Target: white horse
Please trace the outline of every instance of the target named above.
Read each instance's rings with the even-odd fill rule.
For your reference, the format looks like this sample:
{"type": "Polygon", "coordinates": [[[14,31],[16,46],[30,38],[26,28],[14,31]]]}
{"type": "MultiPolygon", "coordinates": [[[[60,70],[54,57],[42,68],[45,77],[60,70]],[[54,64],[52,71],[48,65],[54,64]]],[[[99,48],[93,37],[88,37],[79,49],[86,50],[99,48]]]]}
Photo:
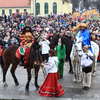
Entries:
{"type": "MultiPolygon", "coordinates": [[[[82,42],[80,41],[75,41],[75,43],[74,43],[72,48],[71,55],[70,55],[73,66],[74,76],[74,81],[77,82],[81,81],[82,76],[81,72],[82,74],[82,68],[80,64],[80,60],[82,52],[83,52],[82,49],[82,42]]],[[[99,53],[99,45],[93,41],[91,41],[91,44],[92,52],[95,58],[94,61],[93,68],[92,72],[94,76],[96,74],[94,73],[96,70],[97,60],[99,53]]]]}
{"type": "Polygon", "coordinates": [[[93,75],[95,75],[97,63],[97,59],[99,54],[99,46],[96,42],[92,41],[91,42],[91,46],[95,59],[92,72],[93,72],[93,75]]]}
{"type": "Polygon", "coordinates": [[[81,80],[81,75],[82,69],[80,65],[80,58],[82,53],[82,49],[81,42],[75,42],[73,45],[70,57],[71,57],[72,65],[73,65],[74,79],[73,81],[76,82],[80,82],[81,80]]]}

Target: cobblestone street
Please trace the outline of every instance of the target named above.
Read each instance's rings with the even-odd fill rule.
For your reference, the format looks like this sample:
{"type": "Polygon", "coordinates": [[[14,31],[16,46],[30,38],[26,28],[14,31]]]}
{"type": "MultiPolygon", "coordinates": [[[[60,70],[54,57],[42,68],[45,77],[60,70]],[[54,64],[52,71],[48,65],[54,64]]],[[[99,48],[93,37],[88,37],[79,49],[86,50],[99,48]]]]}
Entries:
{"type": "MultiPolygon", "coordinates": [[[[88,91],[86,91],[82,90],[81,84],[77,83],[74,83],[73,80],[73,75],[69,74],[68,71],[68,63],[66,63],[65,66],[64,78],[61,80],[60,81],[63,85],[65,91],[65,95],[61,97],[57,98],[49,97],[42,97],[37,94],[37,91],[35,91],[34,82],[34,76],[32,79],[30,86],[30,91],[29,95],[25,95],[25,91],[24,91],[27,78],[26,70],[22,67],[20,67],[16,70],[16,74],[20,84],[19,87],[15,87],[13,80],[11,76],[10,71],[8,71],[7,75],[7,79],[8,87],[4,88],[2,85],[2,83],[1,81],[0,88],[0,98],[1,100],[6,99],[6,100],[8,99],[27,100],[31,100],[35,99],[40,100],[51,100],[55,99],[56,100],[56,99],[63,100],[100,100],[100,94],[99,96],[100,90],[100,63],[98,64],[97,69],[96,77],[93,77],[92,88],[88,91]]],[[[44,77],[42,71],[43,70],[40,70],[39,77],[39,85],[42,84],[44,77]]]]}

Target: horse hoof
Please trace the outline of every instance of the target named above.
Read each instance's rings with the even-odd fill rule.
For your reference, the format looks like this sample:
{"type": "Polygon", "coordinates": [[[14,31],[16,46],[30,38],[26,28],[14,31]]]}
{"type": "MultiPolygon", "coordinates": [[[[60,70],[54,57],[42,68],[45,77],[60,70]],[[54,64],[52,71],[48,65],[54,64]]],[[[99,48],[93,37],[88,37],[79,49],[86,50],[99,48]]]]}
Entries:
{"type": "Polygon", "coordinates": [[[36,86],[36,90],[40,89],[39,88],[39,86],[40,85],[36,86]]]}
{"type": "Polygon", "coordinates": [[[3,84],[4,87],[8,87],[8,84],[6,83],[3,84]]]}
{"type": "Polygon", "coordinates": [[[26,88],[25,91],[25,95],[29,95],[29,89],[26,88]]]}
{"type": "Polygon", "coordinates": [[[73,81],[75,83],[77,83],[77,79],[74,78],[73,81]]]}
{"type": "Polygon", "coordinates": [[[19,83],[16,83],[15,86],[18,87],[19,85],[19,83]]]}
{"type": "Polygon", "coordinates": [[[69,74],[73,74],[73,71],[69,71],[69,74]]]}
{"type": "Polygon", "coordinates": [[[15,87],[19,87],[19,85],[15,85],[15,87]]]}
{"type": "Polygon", "coordinates": [[[25,95],[29,95],[29,90],[25,90],[25,95]]]}

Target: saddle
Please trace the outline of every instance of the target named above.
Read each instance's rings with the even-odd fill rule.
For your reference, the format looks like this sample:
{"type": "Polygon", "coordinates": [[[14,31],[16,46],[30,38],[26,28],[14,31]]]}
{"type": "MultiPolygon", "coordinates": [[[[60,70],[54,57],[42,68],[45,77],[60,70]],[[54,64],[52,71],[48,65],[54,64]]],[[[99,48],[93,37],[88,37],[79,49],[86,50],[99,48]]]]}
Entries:
{"type": "Polygon", "coordinates": [[[21,58],[23,55],[24,64],[27,64],[28,63],[28,59],[30,54],[30,48],[25,48],[19,47],[16,51],[16,56],[18,59],[22,59],[21,58]]]}

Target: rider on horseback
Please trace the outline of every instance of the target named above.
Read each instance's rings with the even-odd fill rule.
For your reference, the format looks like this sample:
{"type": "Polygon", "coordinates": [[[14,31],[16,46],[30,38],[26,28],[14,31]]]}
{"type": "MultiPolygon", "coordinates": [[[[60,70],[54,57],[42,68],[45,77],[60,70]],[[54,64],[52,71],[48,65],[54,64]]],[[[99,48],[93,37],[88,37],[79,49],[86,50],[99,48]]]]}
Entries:
{"type": "Polygon", "coordinates": [[[26,62],[28,61],[26,61],[28,57],[30,52],[30,48],[32,44],[34,41],[32,33],[32,31],[31,27],[27,26],[23,29],[22,35],[21,33],[20,38],[20,46],[16,52],[16,57],[20,59],[23,55],[24,57],[24,64],[28,63],[26,62]]]}
{"type": "Polygon", "coordinates": [[[75,82],[77,79],[81,79],[79,78],[81,74],[79,76],[79,72],[80,74],[81,72],[82,71],[80,65],[81,67],[80,62],[80,60],[82,56],[83,52],[82,45],[86,46],[85,45],[87,46],[87,50],[90,50],[92,53],[91,42],[91,36],[90,32],[88,28],[88,25],[85,23],[81,23],[77,25],[75,29],[76,32],[77,30],[77,33],[75,37],[75,42],[72,49],[71,56],[72,61],[73,59],[73,64],[74,68],[72,69],[74,69],[75,77],[75,82]],[[76,67],[77,63],[79,66],[76,67]]]}
{"type": "Polygon", "coordinates": [[[91,47],[90,40],[91,38],[90,33],[87,27],[88,27],[88,25],[84,23],[80,23],[78,27],[79,27],[79,30],[76,36],[76,42],[80,43],[78,42],[80,42],[85,45],[89,45],[87,46],[91,47]]]}

